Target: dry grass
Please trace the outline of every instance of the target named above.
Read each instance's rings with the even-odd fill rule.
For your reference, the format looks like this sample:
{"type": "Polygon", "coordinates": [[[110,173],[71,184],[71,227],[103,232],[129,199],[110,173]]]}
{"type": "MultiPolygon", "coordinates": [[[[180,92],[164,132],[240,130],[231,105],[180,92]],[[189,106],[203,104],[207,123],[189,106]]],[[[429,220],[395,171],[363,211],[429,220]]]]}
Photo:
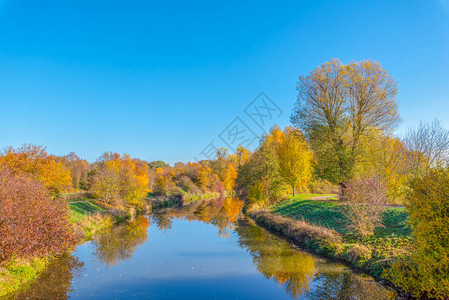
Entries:
{"type": "Polygon", "coordinates": [[[106,215],[100,212],[93,213],[95,214],[85,216],[85,217],[80,219],[75,223],[73,223],[74,233],[79,237],[85,240],[89,240],[96,234],[102,231],[107,228],[112,227],[114,223],[113,217],[110,215],[106,215]]]}
{"type": "Polygon", "coordinates": [[[285,235],[301,245],[308,245],[313,244],[324,248],[329,247],[334,248],[336,244],[342,244],[343,242],[340,234],[334,230],[323,227],[311,225],[303,221],[298,220],[294,220],[262,210],[258,211],[251,211],[247,213],[258,223],[285,235]]]}
{"type": "Polygon", "coordinates": [[[372,257],[372,250],[369,246],[358,244],[348,244],[344,242],[342,235],[335,230],[310,224],[304,221],[291,219],[265,210],[252,210],[247,213],[255,222],[261,226],[275,231],[283,235],[302,247],[315,251],[326,256],[340,259],[359,267],[367,267],[372,257]]]}

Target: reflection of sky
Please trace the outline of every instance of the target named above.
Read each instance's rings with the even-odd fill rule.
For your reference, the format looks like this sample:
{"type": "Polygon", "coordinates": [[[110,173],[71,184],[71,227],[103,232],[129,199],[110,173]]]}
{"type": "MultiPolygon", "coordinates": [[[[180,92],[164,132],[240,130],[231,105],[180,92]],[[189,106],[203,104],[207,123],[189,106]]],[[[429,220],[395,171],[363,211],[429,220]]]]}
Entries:
{"type": "Polygon", "coordinates": [[[153,298],[164,298],[169,297],[180,298],[233,298],[277,299],[288,298],[283,289],[273,281],[268,281],[258,272],[253,264],[252,259],[237,243],[238,237],[233,231],[228,238],[219,238],[216,227],[199,222],[190,222],[183,220],[174,220],[172,229],[165,232],[152,225],[148,228],[149,238],[134,254],[130,260],[122,262],[115,266],[107,267],[100,263],[93,257],[91,243],[86,243],[78,247],[74,254],[85,262],[85,267],[80,277],[73,280],[74,293],[69,296],[73,298],[98,297],[103,298],[147,296],[153,298]]]}

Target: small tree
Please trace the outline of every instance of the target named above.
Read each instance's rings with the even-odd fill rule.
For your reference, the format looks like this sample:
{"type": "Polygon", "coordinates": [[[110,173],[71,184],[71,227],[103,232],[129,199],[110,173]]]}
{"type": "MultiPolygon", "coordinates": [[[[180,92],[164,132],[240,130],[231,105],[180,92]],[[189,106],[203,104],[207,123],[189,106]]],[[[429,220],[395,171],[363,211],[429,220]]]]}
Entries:
{"type": "Polygon", "coordinates": [[[138,159],[133,159],[128,155],[121,156],[116,153],[105,153],[97,160],[95,167],[96,172],[93,178],[92,188],[95,195],[102,201],[108,204],[116,206],[130,205],[139,207],[143,206],[148,190],[149,183],[148,170],[148,164],[138,159]]]}
{"type": "Polygon", "coordinates": [[[295,196],[295,188],[298,186],[304,187],[311,178],[311,166],[312,156],[305,138],[299,130],[292,127],[286,127],[282,135],[281,134],[276,146],[276,152],[279,163],[279,173],[284,181],[292,187],[293,196],[295,196]]]}
{"type": "Polygon", "coordinates": [[[373,234],[375,227],[381,225],[382,213],[385,209],[384,205],[386,202],[386,195],[387,191],[385,182],[381,181],[378,177],[374,176],[372,177],[352,180],[348,185],[345,191],[345,198],[348,202],[344,211],[346,216],[351,222],[350,227],[354,228],[363,236],[368,236],[373,234]]]}

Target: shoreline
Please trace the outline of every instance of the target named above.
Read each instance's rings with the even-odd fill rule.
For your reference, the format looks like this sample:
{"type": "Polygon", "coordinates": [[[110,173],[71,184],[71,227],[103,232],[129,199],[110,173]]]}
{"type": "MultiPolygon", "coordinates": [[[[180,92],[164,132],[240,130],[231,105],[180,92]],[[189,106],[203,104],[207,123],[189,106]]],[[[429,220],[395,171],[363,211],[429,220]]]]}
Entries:
{"type": "Polygon", "coordinates": [[[398,295],[399,299],[410,299],[409,295],[405,294],[389,281],[378,273],[379,270],[384,271],[388,266],[388,262],[380,263],[372,260],[365,246],[357,244],[350,244],[344,243],[340,234],[334,230],[310,224],[306,222],[292,219],[281,215],[264,210],[251,210],[243,214],[261,228],[286,240],[300,249],[322,257],[328,259],[335,260],[344,264],[356,271],[364,273],[374,278],[378,283],[393,289],[398,295]]]}

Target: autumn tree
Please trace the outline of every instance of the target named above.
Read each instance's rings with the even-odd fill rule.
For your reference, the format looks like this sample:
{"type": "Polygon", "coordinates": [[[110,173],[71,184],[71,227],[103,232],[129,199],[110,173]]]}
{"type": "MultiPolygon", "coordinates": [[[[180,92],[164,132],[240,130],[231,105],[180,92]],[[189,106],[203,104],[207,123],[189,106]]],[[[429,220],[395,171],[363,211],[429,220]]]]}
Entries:
{"type": "Polygon", "coordinates": [[[2,164],[16,174],[23,173],[42,182],[48,189],[55,193],[59,193],[70,189],[72,180],[70,170],[62,163],[58,157],[51,155],[49,155],[44,147],[36,145],[28,144],[16,149],[10,147],[6,149],[0,157],[0,164],[2,164]]]}
{"type": "Polygon", "coordinates": [[[217,175],[223,186],[225,190],[229,191],[233,191],[235,184],[235,180],[237,176],[237,168],[235,164],[235,156],[228,154],[228,149],[224,148],[219,148],[217,151],[215,160],[211,161],[212,171],[217,175]]]}
{"type": "Polygon", "coordinates": [[[169,168],[170,166],[166,163],[162,161],[158,160],[160,161],[153,161],[148,164],[150,169],[165,168],[169,168]]]}
{"type": "Polygon", "coordinates": [[[95,172],[92,189],[95,194],[101,201],[114,206],[133,205],[138,206],[142,206],[145,198],[149,190],[148,187],[149,182],[148,175],[148,167],[147,163],[137,159],[133,159],[128,155],[121,156],[116,153],[104,153],[98,160],[95,165],[95,172]]]}
{"type": "Polygon", "coordinates": [[[355,173],[358,174],[358,178],[368,178],[374,176],[384,181],[386,185],[388,202],[397,204],[401,204],[408,189],[408,185],[411,175],[413,167],[410,158],[412,153],[408,151],[406,147],[399,138],[388,135],[376,130],[372,130],[367,136],[363,137],[359,151],[360,157],[355,168],[355,173]]]}
{"type": "Polygon", "coordinates": [[[239,167],[236,182],[236,190],[241,197],[245,197],[251,203],[256,203],[260,205],[265,205],[270,202],[278,200],[283,194],[285,184],[279,172],[279,163],[276,152],[276,145],[279,143],[282,132],[279,127],[276,126],[271,129],[269,133],[263,135],[260,141],[260,145],[254,152],[246,162],[239,167]]]}
{"type": "Polygon", "coordinates": [[[70,170],[71,174],[72,182],[72,186],[75,190],[78,189],[87,189],[88,185],[88,174],[90,169],[89,164],[86,160],[79,158],[73,151],[67,155],[61,158],[62,163],[70,170]]]}
{"type": "Polygon", "coordinates": [[[237,149],[233,157],[234,157],[235,165],[237,169],[249,159],[251,155],[251,151],[250,151],[242,146],[240,145],[237,149]]]}
{"type": "Polygon", "coordinates": [[[398,125],[400,119],[397,109],[396,95],[397,91],[397,83],[382,67],[379,63],[372,61],[353,62],[346,65],[342,64],[339,60],[333,59],[312,71],[308,76],[301,76],[297,87],[298,91],[298,101],[291,118],[294,125],[300,128],[305,134],[314,152],[316,160],[315,172],[322,178],[343,186],[345,182],[353,178],[359,154],[361,140],[371,128],[376,128],[384,133],[390,131],[398,125]]]}
{"type": "Polygon", "coordinates": [[[311,178],[311,164],[312,156],[307,143],[303,135],[299,130],[292,127],[286,127],[279,139],[279,141],[276,145],[276,152],[279,164],[279,173],[283,180],[292,187],[293,195],[295,197],[295,187],[304,187],[311,178]]]}

